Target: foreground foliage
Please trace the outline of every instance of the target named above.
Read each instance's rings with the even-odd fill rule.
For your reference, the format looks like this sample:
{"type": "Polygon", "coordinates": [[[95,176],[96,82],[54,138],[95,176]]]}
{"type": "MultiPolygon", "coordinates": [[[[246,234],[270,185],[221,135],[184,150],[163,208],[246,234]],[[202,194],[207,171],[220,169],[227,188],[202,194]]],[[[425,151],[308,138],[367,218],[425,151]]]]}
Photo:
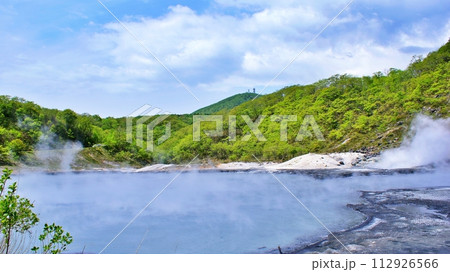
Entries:
{"type": "MultiPolygon", "coordinates": [[[[0,228],[1,232],[0,241],[0,253],[25,253],[29,250],[25,248],[27,244],[33,241],[25,241],[30,238],[32,233],[31,229],[38,224],[39,220],[37,214],[33,212],[34,205],[26,198],[20,197],[17,193],[17,182],[13,182],[11,185],[7,186],[7,182],[11,179],[12,170],[5,168],[0,179],[0,228]],[[24,235],[29,234],[28,237],[24,235]]],[[[66,250],[68,245],[72,243],[73,240],[71,235],[63,230],[61,226],[58,226],[53,223],[52,225],[45,224],[44,228],[44,232],[39,238],[42,244],[42,248],[41,253],[49,253],[56,254],[66,250]]],[[[36,252],[40,251],[40,247],[34,247],[30,250],[36,252]]]]}
{"type": "Polygon", "coordinates": [[[55,225],[55,223],[48,225],[47,222],[44,226],[43,233],[39,236],[39,240],[41,243],[41,247],[34,246],[31,250],[36,253],[40,252],[44,254],[52,253],[50,254],[57,254],[61,253],[67,249],[67,246],[73,242],[73,239],[70,233],[66,233],[61,226],[55,225]]]}

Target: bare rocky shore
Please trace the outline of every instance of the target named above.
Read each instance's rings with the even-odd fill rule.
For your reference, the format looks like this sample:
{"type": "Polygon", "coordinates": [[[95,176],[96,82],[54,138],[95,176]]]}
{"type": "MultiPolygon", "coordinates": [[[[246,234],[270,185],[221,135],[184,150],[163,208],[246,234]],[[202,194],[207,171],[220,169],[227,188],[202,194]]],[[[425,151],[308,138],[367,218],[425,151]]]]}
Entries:
{"type": "Polygon", "coordinates": [[[356,167],[362,167],[374,161],[375,157],[364,153],[350,152],[343,153],[317,154],[308,154],[296,157],[288,161],[280,163],[268,162],[237,162],[214,164],[195,164],[186,166],[171,164],[156,164],[148,166],[135,170],[135,172],[159,172],[179,170],[206,170],[229,171],[259,171],[257,170],[272,171],[301,170],[334,169],[348,169],[356,167]]]}
{"type": "MultiPolygon", "coordinates": [[[[391,254],[389,253],[402,254],[450,253],[450,187],[444,188],[408,189],[398,189],[379,192],[362,191],[363,204],[348,204],[349,207],[365,215],[367,219],[361,224],[351,229],[334,233],[336,238],[331,235],[321,241],[303,247],[282,249],[283,253],[349,253],[348,249],[352,253],[391,254]]],[[[274,249],[271,253],[278,253],[278,249],[274,249]]]]}
{"type": "Polygon", "coordinates": [[[346,152],[344,153],[316,154],[307,154],[296,157],[288,161],[279,163],[271,162],[257,162],[203,163],[197,161],[187,165],[179,164],[154,164],[139,168],[114,166],[108,167],[98,167],[94,166],[81,168],[80,167],[61,169],[46,169],[46,167],[32,167],[26,166],[12,167],[17,172],[45,172],[49,174],[54,174],[71,172],[78,173],[101,172],[144,173],[153,173],[188,172],[192,171],[199,172],[273,172],[308,175],[318,179],[345,177],[361,175],[365,176],[375,174],[387,175],[396,174],[409,174],[433,170],[433,165],[406,168],[390,169],[385,169],[373,167],[379,158],[378,154],[363,153],[355,152],[346,152]]]}

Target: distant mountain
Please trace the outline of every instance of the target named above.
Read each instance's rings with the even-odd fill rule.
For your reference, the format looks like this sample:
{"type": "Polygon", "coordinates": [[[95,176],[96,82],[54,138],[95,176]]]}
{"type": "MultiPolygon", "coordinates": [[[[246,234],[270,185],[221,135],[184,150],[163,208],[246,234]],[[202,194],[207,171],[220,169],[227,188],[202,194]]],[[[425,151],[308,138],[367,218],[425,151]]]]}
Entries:
{"type": "Polygon", "coordinates": [[[259,94],[253,93],[240,93],[242,94],[237,94],[233,96],[229,97],[218,102],[208,106],[200,109],[192,113],[193,114],[210,114],[215,113],[222,110],[229,110],[235,107],[256,97],[259,94]]]}

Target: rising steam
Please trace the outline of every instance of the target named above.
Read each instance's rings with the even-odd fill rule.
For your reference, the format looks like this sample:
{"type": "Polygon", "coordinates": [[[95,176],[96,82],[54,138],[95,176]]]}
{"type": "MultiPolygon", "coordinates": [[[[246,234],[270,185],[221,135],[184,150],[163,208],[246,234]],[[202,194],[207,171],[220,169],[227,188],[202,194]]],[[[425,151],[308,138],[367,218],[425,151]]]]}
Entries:
{"type": "Polygon", "coordinates": [[[42,134],[38,143],[36,146],[36,155],[39,160],[43,165],[45,169],[50,170],[71,171],[71,165],[75,158],[77,154],[82,148],[82,144],[78,142],[68,141],[61,142],[56,134],[55,134],[48,129],[43,129],[42,134]]]}
{"type": "Polygon", "coordinates": [[[433,165],[437,166],[445,164],[450,161],[450,118],[434,120],[427,116],[423,115],[419,115],[412,121],[410,132],[400,147],[382,152],[380,159],[374,166],[378,168],[392,169],[397,168],[408,168],[427,165],[433,165]]]}

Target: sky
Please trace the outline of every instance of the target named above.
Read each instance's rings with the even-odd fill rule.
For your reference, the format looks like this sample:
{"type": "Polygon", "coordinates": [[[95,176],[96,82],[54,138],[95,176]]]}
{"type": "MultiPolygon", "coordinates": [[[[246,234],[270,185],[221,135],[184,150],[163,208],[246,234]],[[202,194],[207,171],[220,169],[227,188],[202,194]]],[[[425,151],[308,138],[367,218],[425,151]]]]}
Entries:
{"type": "Polygon", "coordinates": [[[368,75],[391,68],[405,69],[414,55],[425,55],[446,43],[450,37],[450,5],[447,0],[377,0],[355,0],[344,10],[350,0],[316,1],[296,0],[210,0],[185,1],[159,0],[100,0],[117,18],[120,23],[96,0],[1,0],[0,5],[0,94],[20,97],[48,108],[72,109],[76,112],[118,117],[128,115],[145,104],[173,113],[189,113],[232,95],[256,88],[256,92],[270,93],[283,87],[296,84],[305,85],[336,74],[368,75]],[[328,24],[327,28],[315,39],[313,38],[328,24]],[[330,24],[331,20],[343,10],[341,14],[330,24]],[[276,79],[272,80],[280,71],[284,71],[276,79]]]}

